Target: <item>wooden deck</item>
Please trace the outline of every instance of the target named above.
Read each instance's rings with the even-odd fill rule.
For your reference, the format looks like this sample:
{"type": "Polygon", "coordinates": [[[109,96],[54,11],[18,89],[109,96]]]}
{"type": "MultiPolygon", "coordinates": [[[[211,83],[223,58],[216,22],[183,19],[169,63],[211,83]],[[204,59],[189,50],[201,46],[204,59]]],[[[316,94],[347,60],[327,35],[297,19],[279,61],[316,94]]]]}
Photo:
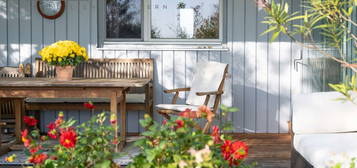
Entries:
{"type": "Polygon", "coordinates": [[[258,163],[258,168],[290,168],[290,160],[291,138],[289,134],[237,134],[234,135],[235,139],[245,141],[249,146],[249,153],[248,162],[255,161],[258,163]]]}

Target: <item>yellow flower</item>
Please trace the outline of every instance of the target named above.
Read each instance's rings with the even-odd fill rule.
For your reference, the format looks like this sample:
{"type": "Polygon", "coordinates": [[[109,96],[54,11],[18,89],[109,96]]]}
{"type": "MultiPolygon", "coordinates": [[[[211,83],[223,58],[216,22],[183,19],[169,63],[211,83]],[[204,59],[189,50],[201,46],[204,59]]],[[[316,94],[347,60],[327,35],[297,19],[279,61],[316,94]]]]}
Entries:
{"type": "Polygon", "coordinates": [[[75,59],[76,56],[81,57],[83,57],[86,62],[88,59],[86,48],[82,47],[77,43],[73,41],[67,41],[69,40],[65,41],[59,41],[43,48],[40,52],[39,50],[39,55],[41,55],[43,61],[45,61],[49,63],[51,62],[58,63],[63,61],[63,59],[75,59]]]}
{"type": "Polygon", "coordinates": [[[5,161],[10,163],[14,162],[15,157],[16,159],[16,154],[14,154],[10,155],[10,156],[5,158],[5,161]]]}

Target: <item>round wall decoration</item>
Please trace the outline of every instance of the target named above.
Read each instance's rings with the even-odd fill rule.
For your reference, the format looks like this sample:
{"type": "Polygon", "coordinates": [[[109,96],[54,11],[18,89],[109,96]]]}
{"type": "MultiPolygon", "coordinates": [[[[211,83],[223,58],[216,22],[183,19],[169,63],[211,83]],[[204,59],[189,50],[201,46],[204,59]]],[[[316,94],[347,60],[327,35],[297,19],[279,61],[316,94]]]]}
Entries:
{"type": "Polygon", "coordinates": [[[48,19],[56,19],[62,15],[65,9],[65,0],[37,0],[37,8],[41,16],[48,19]]]}

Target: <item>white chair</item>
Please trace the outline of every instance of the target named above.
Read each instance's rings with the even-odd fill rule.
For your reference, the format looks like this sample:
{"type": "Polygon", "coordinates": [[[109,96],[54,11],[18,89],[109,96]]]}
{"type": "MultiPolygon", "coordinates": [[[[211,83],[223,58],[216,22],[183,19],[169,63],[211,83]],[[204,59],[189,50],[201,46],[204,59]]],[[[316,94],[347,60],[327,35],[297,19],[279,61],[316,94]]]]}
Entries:
{"type": "MultiPolygon", "coordinates": [[[[228,73],[228,64],[226,64],[215,62],[203,62],[197,64],[195,73],[194,74],[192,82],[192,86],[189,88],[180,88],[168,90],[163,91],[166,93],[175,93],[171,104],[162,104],[156,105],[158,113],[162,115],[166,118],[170,118],[170,115],[176,115],[181,112],[188,108],[196,112],[199,106],[204,105],[211,107],[213,113],[217,112],[221,99],[223,92],[225,79],[228,73]],[[179,92],[188,91],[189,93],[185,104],[175,104],[179,96],[179,92]]],[[[206,129],[212,123],[208,122],[205,127],[206,129]]],[[[205,128],[203,132],[207,131],[205,128]]]]}

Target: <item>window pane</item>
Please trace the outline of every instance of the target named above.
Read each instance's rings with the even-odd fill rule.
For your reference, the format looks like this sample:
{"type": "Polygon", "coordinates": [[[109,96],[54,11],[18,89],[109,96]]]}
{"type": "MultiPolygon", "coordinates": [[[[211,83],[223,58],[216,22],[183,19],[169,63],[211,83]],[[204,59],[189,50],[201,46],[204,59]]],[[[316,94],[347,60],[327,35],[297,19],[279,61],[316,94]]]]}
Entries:
{"type": "Polygon", "coordinates": [[[157,39],[160,38],[188,39],[219,39],[219,0],[152,0],[151,21],[152,22],[151,29],[151,38],[157,39]]]}
{"type": "Polygon", "coordinates": [[[107,0],[106,9],[106,38],[141,38],[141,0],[107,0]]]}

